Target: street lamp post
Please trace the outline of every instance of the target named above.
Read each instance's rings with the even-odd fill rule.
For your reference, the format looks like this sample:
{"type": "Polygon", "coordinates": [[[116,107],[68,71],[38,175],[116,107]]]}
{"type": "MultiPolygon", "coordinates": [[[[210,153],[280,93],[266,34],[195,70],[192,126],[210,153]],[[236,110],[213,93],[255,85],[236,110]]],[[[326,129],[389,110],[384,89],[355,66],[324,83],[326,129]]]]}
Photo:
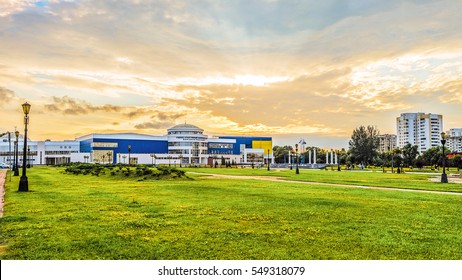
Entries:
{"type": "Polygon", "coordinates": [[[296,152],[295,156],[296,166],[296,170],[295,174],[299,174],[298,158],[298,144],[295,144],[296,152]]]}
{"type": "Polygon", "coordinates": [[[19,163],[18,143],[19,131],[15,131],[15,133],[16,139],[14,143],[15,149],[14,166],[14,176],[19,176],[19,172],[18,161],[19,163]]]}
{"type": "Polygon", "coordinates": [[[28,190],[28,179],[26,173],[26,168],[25,161],[26,163],[27,135],[27,127],[29,119],[29,114],[31,105],[26,102],[26,103],[22,104],[22,107],[24,115],[24,119],[25,129],[24,138],[23,159],[23,164],[22,175],[20,179],[18,191],[23,192],[27,192],[28,190]]]}
{"type": "Polygon", "coordinates": [[[340,162],[340,150],[338,150],[336,151],[337,155],[337,171],[341,171],[340,162]]]}
{"type": "Polygon", "coordinates": [[[30,168],[31,164],[30,166],[30,145],[28,145],[27,148],[27,168],[30,168]]]}
{"type": "Polygon", "coordinates": [[[130,156],[131,150],[131,145],[128,145],[128,165],[132,164],[131,163],[131,154],[130,156]]]}
{"type": "Polygon", "coordinates": [[[270,171],[270,149],[268,149],[268,152],[267,165],[268,163],[267,167],[267,171],[270,171]]]}
{"type": "Polygon", "coordinates": [[[392,163],[391,170],[393,174],[394,172],[394,150],[392,150],[392,163]]]}
{"type": "MultiPolygon", "coordinates": [[[[14,166],[11,163],[11,136],[10,132],[7,132],[8,136],[9,149],[8,156],[8,164],[11,166],[9,167],[14,166]]],[[[10,182],[11,180],[11,172],[10,174],[10,182]]]]}
{"type": "Polygon", "coordinates": [[[443,167],[443,172],[441,178],[441,183],[448,183],[448,180],[447,175],[445,171],[445,157],[446,159],[445,152],[446,135],[443,131],[441,134],[441,141],[443,150],[442,153],[443,157],[442,161],[443,167]]]}

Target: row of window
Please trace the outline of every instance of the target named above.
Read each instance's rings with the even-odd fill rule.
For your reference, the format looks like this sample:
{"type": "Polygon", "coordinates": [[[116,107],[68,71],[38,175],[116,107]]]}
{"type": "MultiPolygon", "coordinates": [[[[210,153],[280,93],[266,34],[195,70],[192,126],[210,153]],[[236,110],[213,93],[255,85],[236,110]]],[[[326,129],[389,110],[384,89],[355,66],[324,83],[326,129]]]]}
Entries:
{"type": "Polygon", "coordinates": [[[72,153],[79,153],[79,151],[45,151],[45,155],[68,155],[72,153]]]}
{"type": "Polygon", "coordinates": [[[214,148],[227,149],[231,149],[233,148],[233,144],[216,143],[209,143],[209,148],[214,148]]]}
{"type": "Polygon", "coordinates": [[[207,147],[207,143],[203,142],[169,142],[168,145],[170,147],[189,147],[194,146],[203,147],[207,147]]]}
{"type": "Polygon", "coordinates": [[[167,133],[170,135],[177,134],[185,135],[190,134],[195,135],[199,134],[203,134],[202,132],[196,131],[172,131],[167,133]]]}

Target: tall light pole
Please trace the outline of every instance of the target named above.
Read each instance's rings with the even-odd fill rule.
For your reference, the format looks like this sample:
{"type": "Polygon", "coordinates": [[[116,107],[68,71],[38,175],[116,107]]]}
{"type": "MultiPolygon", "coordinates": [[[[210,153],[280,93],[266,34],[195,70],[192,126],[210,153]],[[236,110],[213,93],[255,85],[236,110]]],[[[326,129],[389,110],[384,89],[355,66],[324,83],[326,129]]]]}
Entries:
{"type": "Polygon", "coordinates": [[[392,163],[391,170],[393,174],[394,172],[394,154],[395,150],[393,148],[392,153],[392,163]]]}
{"type": "MultiPolygon", "coordinates": [[[[8,132],[8,136],[9,148],[8,158],[8,162],[10,166],[11,169],[14,165],[11,162],[11,134],[12,133],[8,132]]],[[[11,181],[12,171],[11,173],[10,171],[10,183],[11,181]]]]}
{"type": "Polygon", "coordinates": [[[128,145],[128,164],[129,166],[131,162],[130,158],[131,159],[130,155],[131,151],[131,145],[128,145]]]}
{"type": "Polygon", "coordinates": [[[16,129],[15,134],[16,139],[14,143],[15,149],[14,166],[14,176],[19,176],[19,169],[18,165],[19,159],[18,160],[19,155],[18,150],[18,144],[19,130],[18,132],[16,129]]]}
{"type": "Polygon", "coordinates": [[[337,156],[337,171],[341,171],[340,162],[340,150],[336,150],[337,156]]]}
{"type": "Polygon", "coordinates": [[[296,170],[295,174],[299,174],[298,158],[298,144],[295,144],[296,152],[295,156],[296,166],[296,170]]]}
{"type": "Polygon", "coordinates": [[[27,168],[30,168],[31,164],[30,166],[30,145],[28,145],[27,148],[27,168]]]}
{"type": "Polygon", "coordinates": [[[268,163],[267,167],[267,171],[270,171],[270,149],[268,149],[268,152],[267,165],[268,163]]]}
{"type": "Polygon", "coordinates": [[[443,157],[442,161],[443,167],[443,172],[441,178],[441,183],[448,183],[448,180],[447,175],[445,171],[445,157],[446,159],[445,152],[446,135],[443,131],[441,134],[441,141],[443,150],[442,153],[443,157]]]}
{"type": "Polygon", "coordinates": [[[28,190],[28,179],[26,173],[26,168],[27,144],[27,127],[29,119],[29,114],[31,105],[26,102],[26,103],[22,104],[22,107],[24,115],[24,119],[25,129],[24,138],[23,159],[23,164],[22,175],[20,179],[18,191],[23,192],[27,192],[28,190]]]}

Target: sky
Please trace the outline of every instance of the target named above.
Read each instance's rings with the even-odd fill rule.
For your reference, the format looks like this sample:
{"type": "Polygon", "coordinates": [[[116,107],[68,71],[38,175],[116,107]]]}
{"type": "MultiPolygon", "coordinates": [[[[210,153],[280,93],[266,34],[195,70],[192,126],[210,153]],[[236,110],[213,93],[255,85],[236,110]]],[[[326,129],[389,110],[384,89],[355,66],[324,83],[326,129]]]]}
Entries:
{"type": "Polygon", "coordinates": [[[36,140],[72,140],[76,137],[92,133],[114,133],[131,132],[164,136],[168,127],[185,122],[202,127],[207,135],[251,135],[272,136],[275,145],[293,145],[303,138],[309,146],[328,148],[346,148],[353,130],[362,125],[376,126],[380,133],[396,133],[396,119],[401,113],[416,112],[443,114],[444,130],[462,127],[462,1],[448,0],[437,1],[415,0],[404,1],[356,0],[232,0],[150,1],[138,0],[104,1],[52,0],[46,1],[20,0],[0,1],[0,132],[24,129],[21,103],[31,103],[29,138],[36,140]]]}

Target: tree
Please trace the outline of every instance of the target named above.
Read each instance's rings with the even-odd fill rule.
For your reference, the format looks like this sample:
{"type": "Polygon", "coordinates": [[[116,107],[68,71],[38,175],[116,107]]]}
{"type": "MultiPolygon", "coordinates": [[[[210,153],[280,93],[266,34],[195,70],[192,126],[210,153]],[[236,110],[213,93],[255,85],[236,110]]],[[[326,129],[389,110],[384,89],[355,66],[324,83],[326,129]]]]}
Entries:
{"type": "Polygon", "coordinates": [[[404,165],[407,167],[414,165],[414,162],[417,157],[419,154],[417,145],[412,145],[409,143],[403,147],[402,152],[404,165]]]}
{"type": "Polygon", "coordinates": [[[462,159],[460,155],[457,155],[453,158],[452,163],[453,161],[453,165],[455,168],[456,166],[459,172],[460,168],[462,168],[462,159]]]}
{"type": "Polygon", "coordinates": [[[292,151],[292,147],[290,146],[274,146],[273,149],[273,154],[275,162],[276,163],[286,163],[288,160],[289,151],[292,151]]]}
{"type": "Polygon", "coordinates": [[[433,147],[423,152],[422,157],[422,158],[427,166],[438,166],[442,164],[442,149],[439,147],[433,147]]]}
{"type": "Polygon", "coordinates": [[[415,166],[420,169],[422,169],[425,165],[425,161],[422,156],[418,156],[418,157],[415,161],[415,166]]]}
{"type": "Polygon", "coordinates": [[[354,158],[356,163],[363,163],[367,165],[372,162],[376,155],[379,147],[379,140],[377,136],[380,132],[373,126],[369,126],[365,127],[361,126],[355,129],[352,134],[351,139],[349,143],[351,158],[354,158]]]}
{"type": "Polygon", "coordinates": [[[392,168],[395,167],[397,167],[397,173],[401,173],[401,168],[400,168],[402,164],[403,160],[402,155],[402,149],[398,148],[395,148],[392,153],[392,168]]]}

